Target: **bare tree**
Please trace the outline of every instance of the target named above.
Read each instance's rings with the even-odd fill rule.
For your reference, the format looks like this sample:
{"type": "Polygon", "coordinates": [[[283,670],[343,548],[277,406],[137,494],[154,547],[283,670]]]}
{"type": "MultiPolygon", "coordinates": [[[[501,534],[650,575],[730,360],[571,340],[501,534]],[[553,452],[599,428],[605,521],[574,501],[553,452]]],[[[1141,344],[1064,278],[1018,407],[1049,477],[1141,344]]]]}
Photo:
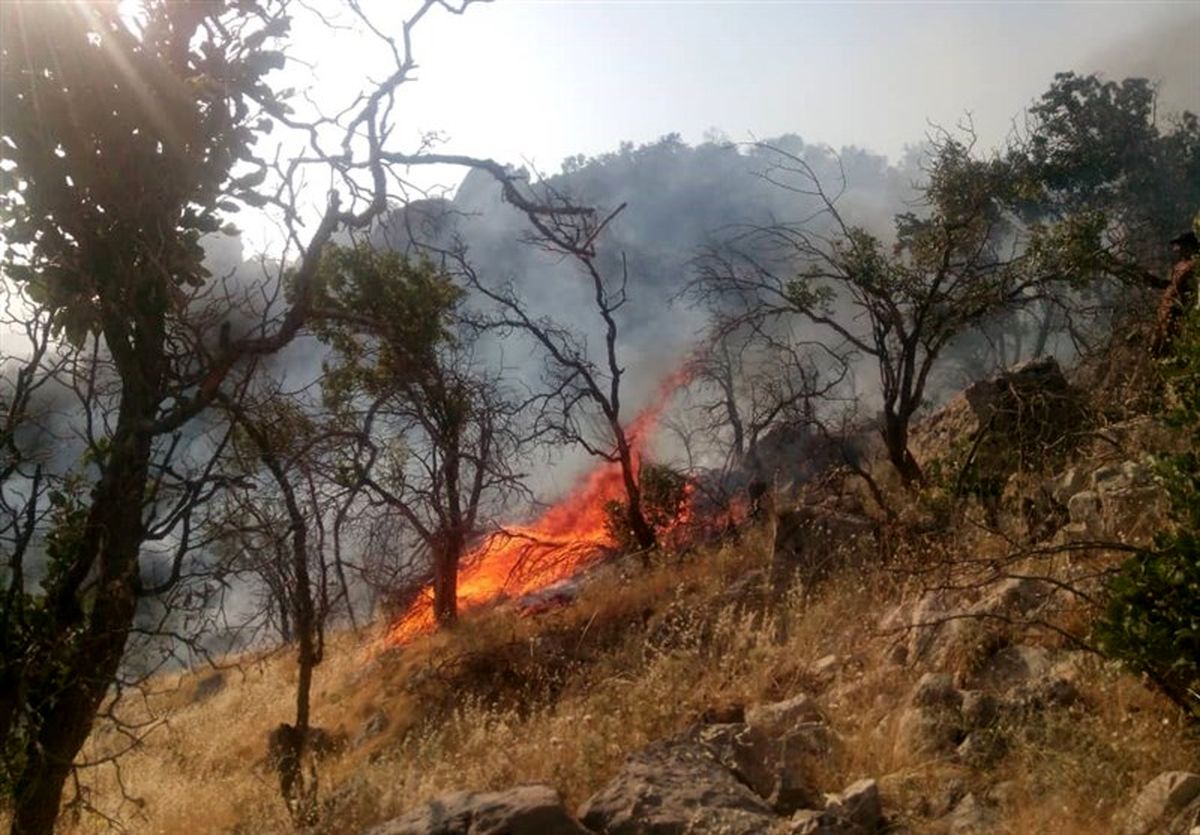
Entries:
{"type": "Polygon", "coordinates": [[[694,356],[688,367],[689,388],[696,408],[702,415],[701,428],[713,442],[725,447],[725,470],[738,469],[757,481],[767,477],[767,466],[759,457],[759,443],[771,430],[785,427],[798,431],[811,431],[824,417],[822,410],[846,379],[849,370],[845,361],[822,344],[795,339],[789,332],[771,333],[760,327],[726,328],[718,318],[703,349],[694,356]]]}
{"type": "Polygon", "coordinates": [[[532,229],[525,242],[569,263],[588,287],[605,345],[600,359],[593,356],[580,336],[549,317],[537,316],[511,285],[495,286],[480,276],[462,246],[440,251],[466,283],[494,306],[484,314],[486,327],[504,333],[517,332],[527,335],[541,351],[545,362],[541,414],[560,441],[578,445],[592,455],[620,466],[626,498],[625,513],[632,540],[646,555],[656,544],[655,531],[644,515],[633,441],[622,418],[622,380],[625,370],[620,358],[618,315],[630,300],[627,291],[630,275],[624,254],[604,258],[596,246],[606,227],[625,209],[624,204],[605,215],[572,211],[573,201],[545,184],[536,195],[519,194],[507,198],[526,214],[532,229]],[[547,212],[530,211],[534,206],[549,206],[554,210],[547,212]],[[603,425],[599,438],[594,430],[594,417],[603,425]]]}
{"type": "MultiPolygon", "coordinates": [[[[331,570],[324,545],[325,496],[319,485],[317,446],[331,443],[330,433],[324,432],[290,400],[276,398],[253,406],[253,418],[248,404],[222,397],[222,406],[228,410],[235,427],[243,434],[248,451],[257,460],[283,505],[284,519],[272,519],[254,532],[269,543],[276,558],[269,573],[279,581],[297,650],[297,677],[295,722],[276,729],[276,757],[282,795],[296,824],[315,824],[317,808],[317,776],[314,768],[305,768],[310,732],[310,709],[313,672],[324,656],[324,626],[330,610],[329,581],[331,570]]],[[[240,495],[239,505],[259,503],[268,492],[257,485],[240,495]]],[[[260,511],[249,511],[249,515],[262,515],[260,511]]],[[[250,472],[249,461],[242,464],[250,472]]]]}

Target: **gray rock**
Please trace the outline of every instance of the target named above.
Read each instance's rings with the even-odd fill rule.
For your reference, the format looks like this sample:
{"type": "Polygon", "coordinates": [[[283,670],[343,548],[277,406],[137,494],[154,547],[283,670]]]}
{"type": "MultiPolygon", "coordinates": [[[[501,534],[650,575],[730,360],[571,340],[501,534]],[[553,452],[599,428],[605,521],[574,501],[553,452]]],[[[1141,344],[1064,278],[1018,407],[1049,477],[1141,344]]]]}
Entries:
{"type": "Polygon", "coordinates": [[[957,710],[961,708],[963,697],[963,693],[954,687],[952,676],[945,673],[926,673],[919,680],[910,698],[910,704],[919,707],[939,707],[957,710]]]}
{"type": "Polygon", "coordinates": [[[972,614],[993,616],[1004,615],[1027,615],[1037,609],[1045,601],[1052,591],[1051,587],[1042,581],[1031,578],[1006,578],[989,589],[982,599],[969,609],[972,614]]]}
{"type": "Polygon", "coordinates": [[[882,823],[882,804],[877,782],[872,779],[863,779],[852,784],[841,792],[826,797],[825,811],[830,812],[841,818],[851,821],[867,832],[875,832],[882,823]]]}
{"type": "Polygon", "coordinates": [[[753,726],[745,724],[730,724],[703,726],[696,732],[696,739],[707,748],[714,758],[768,803],[775,812],[785,814],[817,805],[820,796],[809,777],[814,761],[828,753],[832,746],[832,735],[826,726],[818,723],[804,723],[778,739],[769,737],[753,726]]]}
{"type": "Polygon", "coordinates": [[[780,739],[784,749],[800,755],[818,757],[827,755],[832,752],[835,744],[835,737],[829,726],[822,722],[805,722],[798,725],[780,739]]]}
{"type": "Polygon", "coordinates": [[[1149,835],[1153,832],[1162,831],[1162,827],[1176,817],[1194,800],[1200,797],[1200,775],[1187,772],[1166,772],[1156,777],[1147,784],[1134,800],[1127,814],[1121,831],[1122,835],[1149,835]]]}
{"type": "Polygon", "coordinates": [[[527,785],[496,792],[456,792],[440,796],[403,816],[368,830],[362,835],[586,835],[587,831],[567,813],[557,792],[548,786],[527,785]]]}
{"type": "Polygon", "coordinates": [[[1101,503],[1100,496],[1096,491],[1086,490],[1075,494],[1068,500],[1067,505],[1070,522],[1088,532],[1097,533],[1103,532],[1104,526],[1101,516],[1101,503]]]}
{"type": "Polygon", "coordinates": [[[810,671],[814,676],[823,678],[834,675],[840,665],[841,661],[837,655],[830,654],[823,657],[812,664],[810,671]]]}
{"type": "Polygon", "coordinates": [[[1046,482],[1046,490],[1057,503],[1064,506],[1069,502],[1070,498],[1085,489],[1088,483],[1088,473],[1081,467],[1069,467],[1058,476],[1046,482]]]}
{"type": "Polygon", "coordinates": [[[607,835],[680,835],[684,833],[717,832],[733,835],[756,835],[770,832],[777,819],[766,802],[715,760],[707,748],[694,740],[674,739],[656,742],[629,757],[613,780],[588,800],[580,810],[579,816],[587,827],[607,835]]]}
{"type": "Polygon", "coordinates": [[[948,835],[980,835],[993,832],[997,824],[997,813],[992,807],[981,801],[973,794],[967,794],[958,803],[946,819],[948,835]]]}
{"type": "Polygon", "coordinates": [[[1200,796],[1197,796],[1172,820],[1166,831],[1166,835],[1200,835],[1200,796]]]}
{"type": "Polygon", "coordinates": [[[896,750],[910,756],[942,756],[951,754],[964,736],[961,708],[964,694],[953,686],[951,677],[947,674],[927,673],[921,678],[910,697],[908,705],[901,714],[897,727],[896,750]]]}
{"type": "Polygon", "coordinates": [[[1041,710],[1051,707],[1066,708],[1082,701],[1082,695],[1073,681],[1063,676],[1048,674],[1021,684],[1011,690],[1007,695],[1010,705],[1022,711],[1041,710]]]}
{"type": "Polygon", "coordinates": [[[973,683],[980,687],[1002,691],[1008,691],[1048,673],[1053,665],[1049,651],[1041,647],[1021,645],[1004,647],[992,655],[980,668],[972,678],[973,683]]]}
{"type": "Polygon", "coordinates": [[[1003,757],[1007,750],[1007,742],[1002,736],[993,730],[981,729],[969,733],[956,749],[956,754],[959,761],[968,766],[978,769],[990,768],[1003,757]]]}
{"type": "Polygon", "coordinates": [[[926,594],[920,599],[912,610],[906,624],[910,631],[907,647],[907,663],[911,664],[928,660],[935,660],[936,650],[945,633],[957,629],[955,622],[945,620],[952,613],[945,594],[939,591],[935,591],[926,594]]]}
{"type": "Polygon", "coordinates": [[[790,699],[770,704],[754,706],[747,711],[746,718],[747,723],[766,736],[779,738],[803,723],[820,722],[824,721],[824,717],[814,701],[808,695],[800,694],[790,699]]]}
{"type": "Polygon", "coordinates": [[[1000,710],[1000,703],[993,695],[980,691],[974,690],[963,692],[962,697],[961,713],[964,726],[969,729],[979,729],[991,727],[997,720],[1000,710]]]}
{"type": "Polygon", "coordinates": [[[779,743],[752,727],[743,723],[703,725],[696,732],[696,740],[704,746],[718,762],[764,799],[770,798],[776,790],[779,780],[779,743]]]}
{"type": "Polygon", "coordinates": [[[856,823],[829,811],[801,810],[792,817],[786,831],[790,835],[868,835],[868,831],[856,823]]]}
{"type": "Polygon", "coordinates": [[[963,736],[960,720],[952,714],[909,706],[901,715],[897,725],[895,747],[898,755],[906,759],[925,757],[947,756],[954,752],[963,736]]]}

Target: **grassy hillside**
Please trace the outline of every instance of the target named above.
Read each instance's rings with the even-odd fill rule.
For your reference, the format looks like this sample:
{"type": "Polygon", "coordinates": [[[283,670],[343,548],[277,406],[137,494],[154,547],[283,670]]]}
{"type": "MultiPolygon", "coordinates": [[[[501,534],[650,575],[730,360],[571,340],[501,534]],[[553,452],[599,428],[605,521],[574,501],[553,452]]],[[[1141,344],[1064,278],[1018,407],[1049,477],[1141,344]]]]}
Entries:
{"type": "MultiPolygon", "coordinates": [[[[944,832],[947,810],[965,793],[992,798],[1003,812],[993,831],[1012,833],[1091,833],[1115,831],[1114,821],[1143,783],[1165,770],[1196,768],[1200,743],[1175,707],[1113,664],[1081,648],[1094,612],[1080,597],[1066,596],[1034,619],[967,619],[943,641],[936,662],[904,657],[915,636],[896,616],[939,594],[975,601],[1004,578],[1035,576],[1085,590],[1121,554],[1056,538],[1053,547],[1025,548],[1014,531],[1026,493],[1004,496],[997,526],[986,526],[978,499],[953,500],[936,485],[912,497],[879,475],[897,517],[889,523],[852,478],[837,474],[779,501],[779,515],[718,544],[657,556],[651,568],[618,560],[595,571],[575,603],[533,617],[504,606],[470,615],[452,632],[426,636],[400,648],[382,643],[383,626],[333,635],[314,687],[314,724],[331,732],[337,744],[317,765],[324,813],[317,832],[356,833],[449,789],[500,789],[521,782],[549,782],[573,809],[613,776],[628,753],[696,723],[739,714],[743,707],[804,692],[816,697],[838,742],[811,775],[821,789],[833,791],[863,776],[878,778],[892,823],[915,832],[944,832]],[[921,754],[901,743],[902,706],[923,671],[936,668],[966,687],[1009,647],[1049,649],[1064,660],[1079,699],[1033,711],[1006,730],[1007,748],[983,767],[921,754]],[[790,508],[856,507],[881,523],[874,537],[837,542],[833,571],[798,583],[777,603],[763,589],[790,508]]],[[[91,759],[120,758],[81,773],[84,800],[139,833],[267,833],[292,831],[266,753],[266,734],[291,716],[296,668],[290,652],[230,659],[222,672],[206,670],[154,681],[154,691],[126,701],[121,720],[140,726],[138,744],[110,720],[96,729],[86,751],[91,759]]],[[[1072,471],[1098,473],[1172,443],[1172,430],[1145,414],[1075,426],[1081,438],[1068,458],[1010,481],[1009,491],[1072,471]]],[[[1143,493],[1130,520],[1107,519],[1126,541],[1144,541],[1163,520],[1143,493]]],[[[918,441],[931,454],[947,453],[947,416],[928,423],[918,441]]],[[[79,805],[64,820],[66,833],[103,831],[107,822],[79,805]]]]}

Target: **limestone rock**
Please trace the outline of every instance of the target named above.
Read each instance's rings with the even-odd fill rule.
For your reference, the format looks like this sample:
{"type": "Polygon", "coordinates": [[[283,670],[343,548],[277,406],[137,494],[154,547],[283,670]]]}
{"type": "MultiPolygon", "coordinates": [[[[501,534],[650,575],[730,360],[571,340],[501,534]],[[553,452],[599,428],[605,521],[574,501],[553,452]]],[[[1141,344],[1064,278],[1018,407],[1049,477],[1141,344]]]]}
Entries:
{"type": "Polygon", "coordinates": [[[1004,692],[1046,675],[1052,667],[1052,660],[1049,652],[1042,647],[1021,645],[1016,645],[1003,648],[992,655],[977,672],[973,677],[973,681],[977,686],[1004,692]]]}
{"type": "Polygon", "coordinates": [[[927,673],[918,682],[898,723],[896,738],[896,750],[917,757],[947,755],[954,751],[964,735],[963,722],[961,712],[963,694],[954,687],[950,675],[942,673],[927,673]]]}
{"type": "Polygon", "coordinates": [[[803,723],[822,722],[824,717],[814,701],[806,694],[800,694],[792,698],[779,702],[755,706],[747,710],[746,722],[768,737],[779,738],[803,723]]]}
{"type": "Polygon", "coordinates": [[[747,724],[728,724],[704,726],[697,731],[696,738],[717,761],[768,803],[775,812],[785,814],[818,804],[819,794],[814,788],[809,777],[814,761],[827,753],[832,746],[831,732],[821,723],[803,723],[776,740],[755,727],[747,724]]]}
{"type": "Polygon", "coordinates": [[[729,723],[701,726],[696,733],[696,740],[705,747],[718,762],[764,799],[771,797],[778,783],[778,742],[769,738],[754,728],[743,723],[729,723]]]}
{"type": "Polygon", "coordinates": [[[924,707],[944,707],[956,709],[961,708],[963,696],[961,692],[954,687],[952,678],[949,674],[941,673],[926,673],[919,680],[910,698],[910,703],[915,706],[924,707]]]}
{"type": "Polygon", "coordinates": [[[364,835],[586,835],[587,831],[567,813],[555,789],[540,785],[527,785],[496,792],[478,792],[460,791],[440,796],[403,816],[368,830],[364,835]]]}
{"type": "Polygon", "coordinates": [[[976,690],[963,692],[962,697],[961,713],[964,726],[970,729],[981,729],[990,727],[996,722],[1000,711],[1000,703],[995,697],[988,693],[976,690]]]}
{"type": "Polygon", "coordinates": [[[810,668],[810,673],[814,676],[820,678],[824,678],[833,676],[841,664],[841,659],[836,655],[831,654],[823,657],[812,664],[810,668]]]}
{"type": "Polygon", "coordinates": [[[991,806],[980,800],[973,794],[967,794],[958,803],[946,819],[948,835],[981,835],[992,832],[996,829],[997,819],[997,813],[991,806]]]}
{"type": "Polygon", "coordinates": [[[1121,831],[1122,835],[1143,835],[1163,831],[1163,826],[1176,817],[1194,800],[1200,797],[1200,775],[1187,772],[1166,772],[1156,777],[1145,786],[1132,803],[1121,831]]]}
{"type": "Polygon", "coordinates": [[[1049,673],[1018,685],[1007,694],[1010,706],[1026,711],[1035,710],[1043,710],[1049,707],[1067,708],[1079,703],[1082,699],[1079,689],[1071,679],[1053,673],[1049,673]]]}
{"type": "Polygon", "coordinates": [[[970,608],[970,614],[993,616],[1005,615],[1014,616],[1025,616],[1037,610],[1045,601],[1051,591],[1050,586],[1045,582],[1031,578],[1005,578],[989,588],[980,601],[970,608]]]}
{"type": "Polygon", "coordinates": [[[792,817],[787,830],[788,835],[867,835],[868,831],[854,822],[829,811],[801,810],[792,817]]]}
{"type": "Polygon", "coordinates": [[[883,816],[881,799],[877,782],[872,779],[863,779],[854,783],[839,793],[826,796],[825,811],[852,822],[867,832],[875,832],[880,826],[883,816]]]}
{"type": "Polygon", "coordinates": [[[579,815],[587,827],[607,835],[680,835],[698,832],[719,832],[731,835],[756,835],[769,832],[777,820],[767,803],[716,761],[705,747],[692,739],[661,740],[631,755],[613,780],[584,804],[579,815]]]}
{"type": "Polygon", "coordinates": [[[990,768],[1003,756],[1007,749],[1007,743],[1003,736],[991,730],[977,730],[968,734],[958,746],[956,750],[956,755],[959,761],[973,768],[981,769],[990,768]]]}

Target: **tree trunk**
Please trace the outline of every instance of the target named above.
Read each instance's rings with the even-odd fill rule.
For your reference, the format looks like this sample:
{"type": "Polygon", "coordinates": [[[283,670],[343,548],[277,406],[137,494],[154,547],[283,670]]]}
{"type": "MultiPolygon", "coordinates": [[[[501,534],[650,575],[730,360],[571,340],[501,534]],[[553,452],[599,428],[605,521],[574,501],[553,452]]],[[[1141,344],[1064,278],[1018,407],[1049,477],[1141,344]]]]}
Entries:
{"type": "Polygon", "coordinates": [[[89,735],[96,713],[118,671],[136,609],[138,582],[138,557],[143,534],[141,516],[151,448],[150,436],[136,427],[153,411],[144,399],[126,394],[104,475],[92,492],[92,505],[78,545],[80,556],[72,563],[79,571],[48,590],[47,601],[57,622],[43,649],[45,662],[28,689],[28,703],[35,711],[44,706],[30,744],[25,745],[25,763],[17,779],[11,832],[15,835],[52,835],[63,791],[76,756],[89,735]],[[97,563],[100,577],[89,610],[78,597],[79,586],[97,563]],[[86,552],[94,548],[94,558],[86,552]]]}
{"type": "Polygon", "coordinates": [[[889,459],[899,474],[904,485],[909,488],[923,483],[924,478],[922,470],[908,447],[909,423],[898,415],[885,413],[884,420],[883,435],[889,459]]]}
{"type": "Polygon", "coordinates": [[[649,566],[650,551],[657,545],[655,532],[642,513],[640,491],[634,469],[633,454],[621,426],[614,420],[611,424],[616,439],[619,459],[627,499],[626,506],[626,514],[629,528],[638,546],[643,552],[643,564],[649,566]]]}
{"type": "Polygon", "coordinates": [[[436,622],[439,628],[452,626],[457,620],[457,584],[458,564],[463,548],[464,537],[458,532],[443,533],[439,534],[437,543],[434,550],[434,610],[436,622]]]}

